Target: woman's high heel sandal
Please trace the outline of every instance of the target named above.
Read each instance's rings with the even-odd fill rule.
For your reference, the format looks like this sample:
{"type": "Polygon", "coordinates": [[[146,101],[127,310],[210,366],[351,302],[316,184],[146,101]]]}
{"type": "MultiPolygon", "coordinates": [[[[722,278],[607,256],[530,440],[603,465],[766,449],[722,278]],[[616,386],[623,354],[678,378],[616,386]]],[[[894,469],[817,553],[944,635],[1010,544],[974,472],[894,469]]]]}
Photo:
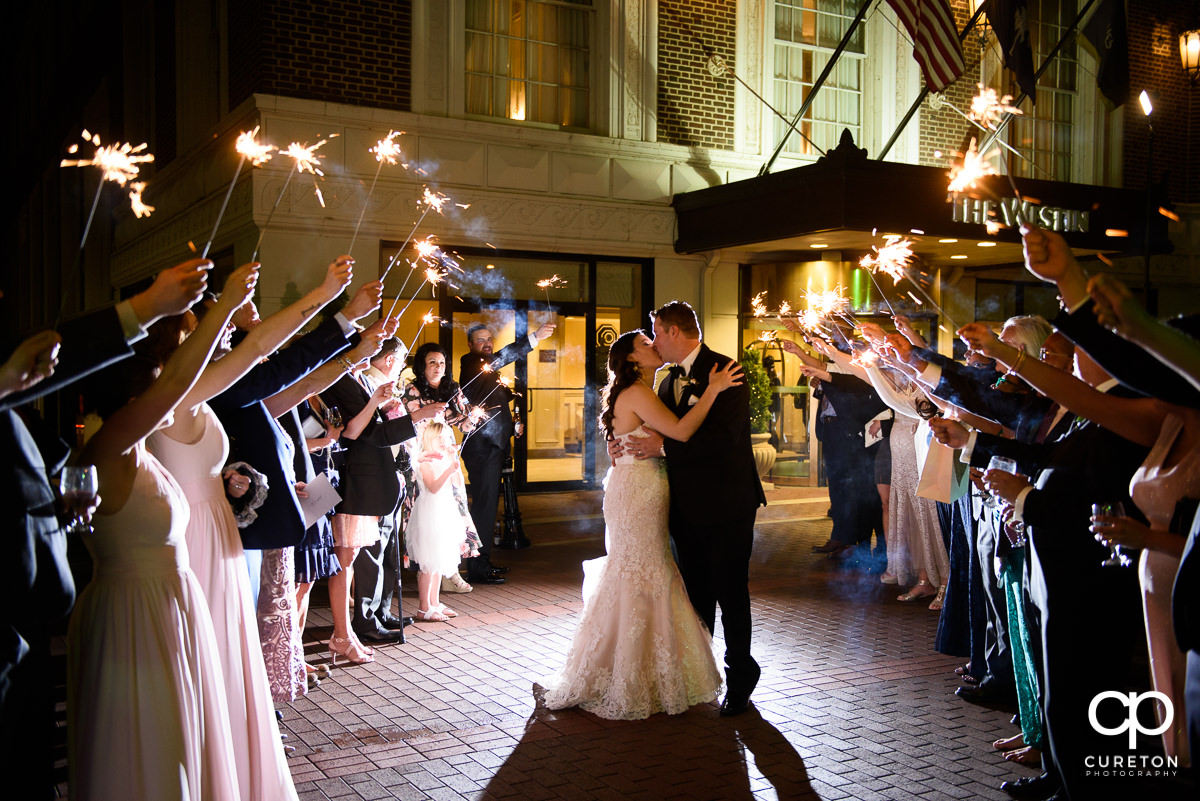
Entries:
{"type": "Polygon", "coordinates": [[[332,664],[336,667],[339,655],[352,664],[363,664],[373,662],[373,656],[358,649],[354,640],[350,638],[331,637],[329,641],[329,647],[332,664]]]}
{"type": "Polygon", "coordinates": [[[940,585],[938,591],[933,601],[929,604],[929,610],[938,611],[942,609],[944,602],[946,589],[946,585],[940,585]]]}
{"type": "Polygon", "coordinates": [[[901,602],[911,602],[926,598],[931,598],[936,595],[936,591],[928,580],[919,580],[908,592],[897,597],[897,600],[901,602]]]}

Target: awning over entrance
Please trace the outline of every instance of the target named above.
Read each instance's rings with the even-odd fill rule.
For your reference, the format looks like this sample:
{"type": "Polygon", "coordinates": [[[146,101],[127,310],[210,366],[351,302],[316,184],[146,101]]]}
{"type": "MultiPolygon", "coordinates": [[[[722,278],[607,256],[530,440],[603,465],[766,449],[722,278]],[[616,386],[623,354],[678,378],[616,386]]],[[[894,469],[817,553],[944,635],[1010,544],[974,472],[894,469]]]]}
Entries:
{"type": "MultiPolygon", "coordinates": [[[[838,250],[842,261],[856,260],[889,234],[902,234],[913,240],[912,250],[930,267],[965,267],[1021,263],[1022,257],[1018,224],[1023,219],[1062,233],[1076,253],[1140,253],[1147,212],[1145,192],[1027,179],[1015,181],[1022,197],[1017,198],[1005,176],[984,177],[978,190],[955,198],[948,193],[948,169],[871,160],[846,137],[836,149],[812,165],[674,196],[678,224],[675,250],[681,254],[727,249],[742,251],[742,262],[817,261],[838,250]],[[986,231],[989,219],[1003,225],[993,236],[986,231]]],[[[1150,219],[1154,252],[1167,252],[1166,219],[1155,210],[1150,219]]]]}

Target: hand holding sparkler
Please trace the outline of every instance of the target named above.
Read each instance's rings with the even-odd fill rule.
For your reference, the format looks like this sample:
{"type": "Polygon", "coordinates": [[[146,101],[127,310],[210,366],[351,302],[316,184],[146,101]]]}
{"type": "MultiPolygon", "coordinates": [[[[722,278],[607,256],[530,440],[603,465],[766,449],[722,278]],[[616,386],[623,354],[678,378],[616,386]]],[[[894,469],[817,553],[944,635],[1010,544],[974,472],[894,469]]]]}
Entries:
{"type": "Polygon", "coordinates": [[[552,322],[547,322],[537,328],[534,333],[535,338],[540,341],[544,340],[553,334],[553,333],[556,328],[556,324],[552,322]]]}
{"type": "Polygon", "coordinates": [[[893,321],[898,331],[915,347],[927,347],[927,342],[914,328],[909,318],[903,315],[893,315],[893,321]]]}
{"type": "Polygon", "coordinates": [[[970,431],[959,421],[934,417],[929,422],[934,438],[941,444],[954,449],[965,447],[969,440],[970,431]]]}
{"type": "Polygon", "coordinates": [[[448,405],[448,402],[438,402],[424,405],[410,412],[410,416],[414,422],[418,422],[438,416],[443,415],[448,405]]]}
{"type": "Polygon", "coordinates": [[[958,329],[956,333],[966,344],[969,350],[979,353],[1007,364],[1012,361],[1012,357],[1018,351],[999,340],[992,328],[984,323],[973,322],[965,325],[958,329]]]}
{"type": "Polygon", "coordinates": [[[880,344],[886,342],[886,333],[878,323],[869,322],[859,323],[858,330],[867,341],[873,344],[880,344]]]}
{"type": "Polygon", "coordinates": [[[260,264],[252,262],[242,266],[233,271],[226,280],[216,306],[216,310],[221,311],[229,309],[229,313],[239,308],[252,296],[260,275],[260,264]]]}
{"type": "Polygon", "coordinates": [[[1132,295],[1126,285],[1120,281],[1105,274],[1099,274],[1088,281],[1087,288],[1094,302],[1095,313],[1100,324],[1127,339],[1138,342],[1148,333],[1160,325],[1132,295]]]}
{"type": "Polygon", "coordinates": [[[191,259],[160,273],[150,287],[130,299],[130,304],[143,327],[147,327],[163,317],[181,314],[200,299],[207,287],[208,272],[214,266],[208,259],[191,259]]]}
{"type": "Polygon", "coordinates": [[[0,397],[28,389],[53,374],[58,362],[58,355],[62,339],[55,331],[41,331],[24,340],[12,353],[6,362],[0,366],[0,397]]]}
{"type": "Polygon", "coordinates": [[[354,260],[349,255],[344,255],[337,258],[327,269],[326,275],[320,287],[321,292],[327,303],[338,297],[352,281],[354,260]]]}
{"type": "Polygon", "coordinates": [[[343,315],[352,322],[360,319],[379,308],[381,304],[383,285],[381,281],[377,280],[362,285],[342,310],[343,315]]]}
{"type": "Polygon", "coordinates": [[[1026,269],[1032,274],[1044,281],[1057,284],[1063,303],[1072,309],[1087,298],[1086,276],[1071,251],[1064,238],[1059,234],[1026,224],[1021,227],[1026,269]]]}

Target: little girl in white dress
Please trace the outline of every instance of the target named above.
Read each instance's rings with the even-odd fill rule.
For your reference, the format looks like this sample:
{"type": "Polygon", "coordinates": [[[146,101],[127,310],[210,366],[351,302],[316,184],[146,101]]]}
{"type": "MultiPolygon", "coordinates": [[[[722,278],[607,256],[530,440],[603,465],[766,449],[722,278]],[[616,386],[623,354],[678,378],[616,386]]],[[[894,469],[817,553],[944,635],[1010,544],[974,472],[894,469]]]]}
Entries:
{"type": "Polygon", "coordinates": [[[458,614],[440,603],[441,576],[456,574],[461,559],[478,555],[479,539],[465,503],[464,482],[452,432],[447,424],[435,419],[425,424],[418,433],[418,447],[413,459],[418,491],[406,532],[407,559],[419,564],[418,583],[419,600],[418,619],[442,623],[458,614]]]}

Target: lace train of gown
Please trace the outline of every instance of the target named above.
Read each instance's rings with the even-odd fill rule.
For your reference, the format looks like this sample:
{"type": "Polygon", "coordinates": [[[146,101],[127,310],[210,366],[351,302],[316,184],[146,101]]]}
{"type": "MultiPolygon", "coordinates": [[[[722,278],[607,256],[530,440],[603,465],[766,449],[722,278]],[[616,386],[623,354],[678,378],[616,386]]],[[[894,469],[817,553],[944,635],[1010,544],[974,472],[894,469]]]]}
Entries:
{"type": "Polygon", "coordinates": [[[669,497],[666,473],[660,459],[638,461],[623,456],[608,472],[603,503],[607,556],[584,563],[584,607],[563,668],[544,682],[546,707],[557,709],[577,706],[606,719],[643,719],[657,712],[682,713],[693,705],[715,699],[722,682],[713,654],[710,634],[695,613],[669,550],[667,522],[669,497]]]}
{"type": "Polygon", "coordinates": [[[76,602],[68,633],[68,713],[70,789],[73,799],[155,799],[159,801],[236,801],[240,798],[221,668],[205,596],[191,569],[183,532],[190,515],[182,490],[157,460],[140,445],[136,448],[137,470],[131,493],[123,507],[112,515],[97,515],[93,521],[95,531],[84,540],[96,563],[93,579],[76,602]]]}
{"type": "Polygon", "coordinates": [[[158,431],[148,438],[149,448],[178,481],[189,503],[189,520],[184,534],[193,570],[207,599],[225,684],[239,784],[243,799],[293,799],[297,797],[280,739],[257,626],[241,538],[219,475],[228,455],[228,440],[216,416],[203,404],[201,412],[205,428],[200,438],[192,443],[181,443],[158,431]]]}

